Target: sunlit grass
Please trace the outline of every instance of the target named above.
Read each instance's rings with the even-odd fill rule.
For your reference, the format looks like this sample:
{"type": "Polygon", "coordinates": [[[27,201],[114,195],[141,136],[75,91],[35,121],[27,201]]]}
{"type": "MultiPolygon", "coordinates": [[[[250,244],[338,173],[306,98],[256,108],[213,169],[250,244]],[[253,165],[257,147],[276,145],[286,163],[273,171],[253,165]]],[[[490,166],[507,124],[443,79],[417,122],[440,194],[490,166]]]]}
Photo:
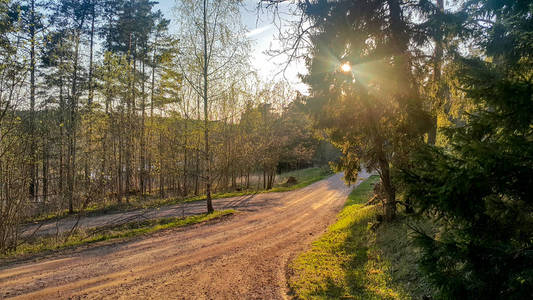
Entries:
{"type": "Polygon", "coordinates": [[[345,207],[339,214],[337,220],[320,239],[313,243],[311,249],[298,256],[290,265],[291,275],[289,279],[289,284],[295,297],[303,299],[411,299],[412,295],[423,295],[416,286],[420,277],[416,270],[416,264],[412,262],[413,250],[407,244],[407,231],[402,232],[402,235],[395,235],[396,224],[383,224],[375,231],[370,228],[380,210],[377,205],[364,206],[368,199],[373,195],[373,184],[379,180],[379,176],[372,176],[357,187],[349,196],[345,207]],[[393,273],[404,273],[404,278],[399,278],[393,273]],[[412,288],[407,287],[411,281],[413,285],[412,288]]]}
{"type": "Polygon", "coordinates": [[[195,215],[183,218],[175,217],[129,222],[124,224],[113,226],[105,226],[83,230],[81,229],[72,234],[66,241],[66,234],[58,236],[48,236],[29,241],[18,246],[16,250],[0,255],[0,258],[8,258],[39,253],[49,251],[55,251],[67,248],[72,248],[83,245],[110,240],[121,239],[125,239],[152,233],[166,229],[186,226],[205,222],[233,214],[237,211],[231,210],[217,211],[210,214],[205,214],[195,215]]]}

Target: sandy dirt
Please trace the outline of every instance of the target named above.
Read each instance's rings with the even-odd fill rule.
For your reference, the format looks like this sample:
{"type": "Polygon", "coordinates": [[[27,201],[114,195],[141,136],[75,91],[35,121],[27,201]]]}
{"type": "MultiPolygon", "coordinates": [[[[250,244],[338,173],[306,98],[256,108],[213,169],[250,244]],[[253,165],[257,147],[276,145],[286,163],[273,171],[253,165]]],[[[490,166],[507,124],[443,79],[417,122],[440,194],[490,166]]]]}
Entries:
{"type": "MultiPolygon", "coordinates": [[[[216,222],[201,224],[181,229],[169,230],[127,242],[115,243],[93,247],[74,253],[62,254],[32,262],[14,263],[0,267],[0,298],[42,299],[61,298],[135,299],[140,298],[171,299],[289,299],[286,281],[286,272],[289,261],[306,248],[335,221],[335,216],[342,207],[351,189],[342,183],[341,174],[337,175],[296,191],[214,200],[215,209],[235,208],[242,212],[232,217],[216,222]]],[[[203,204],[195,203],[203,208],[203,204]]]]}

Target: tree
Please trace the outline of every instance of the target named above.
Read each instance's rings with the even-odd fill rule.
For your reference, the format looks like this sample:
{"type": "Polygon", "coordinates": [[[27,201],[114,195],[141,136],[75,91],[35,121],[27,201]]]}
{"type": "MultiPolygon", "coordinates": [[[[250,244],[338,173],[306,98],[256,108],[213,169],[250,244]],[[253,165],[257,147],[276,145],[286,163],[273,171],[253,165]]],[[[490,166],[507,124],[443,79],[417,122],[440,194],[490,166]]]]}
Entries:
{"type": "Polygon", "coordinates": [[[104,100],[104,113],[102,126],[101,130],[103,131],[102,137],[100,181],[101,184],[109,183],[110,189],[117,200],[120,203],[124,194],[123,181],[123,166],[122,149],[124,134],[124,125],[125,121],[124,112],[124,102],[120,101],[122,97],[128,90],[128,83],[127,83],[129,67],[125,56],[116,55],[110,52],[106,52],[102,65],[98,66],[96,74],[100,82],[100,92],[104,100]]]}
{"type": "Polygon", "coordinates": [[[422,106],[422,101],[413,71],[413,57],[409,48],[416,41],[405,12],[407,8],[400,1],[392,0],[374,1],[322,1],[314,2],[302,1],[299,5],[311,27],[305,31],[312,46],[310,56],[306,62],[310,73],[303,77],[305,82],[311,86],[311,94],[307,102],[309,110],[314,117],[317,128],[324,130],[331,141],[342,150],[344,155],[337,167],[345,172],[345,178],[353,182],[363,164],[368,168],[378,170],[386,193],[385,210],[385,218],[392,221],[396,212],[396,188],[393,182],[391,169],[407,162],[406,156],[412,148],[423,141],[423,137],[427,130],[430,118],[422,106]]]}
{"type": "Polygon", "coordinates": [[[36,84],[35,80],[36,62],[36,49],[35,49],[37,37],[36,30],[37,32],[37,25],[36,6],[35,0],[29,0],[29,16],[26,21],[28,26],[30,45],[30,109],[31,113],[30,120],[30,138],[32,142],[31,147],[32,152],[31,157],[32,168],[31,166],[30,196],[35,200],[37,192],[36,191],[36,169],[35,162],[37,159],[35,156],[36,139],[35,132],[35,102],[36,84]]]}
{"type": "Polygon", "coordinates": [[[147,188],[147,182],[150,178],[147,169],[147,157],[150,157],[146,145],[146,116],[147,102],[149,94],[146,87],[150,74],[147,69],[152,66],[152,85],[151,100],[153,100],[155,80],[158,45],[160,39],[167,29],[168,21],[163,18],[161,11],[152,11],[156,2],[145,0],[140,1],[120,1],[109,3],[105,10],[108,15],[108,24],[103,27],[106,35],[106,46],[108,51],[124,55],[128,58],[130,69],[127,76],[129,80],[128,90],[129,94],[122,99],[126,105],[126,127],[124,143],[120,147],[120,152],[124,152],[125,162],[125,178],[126,200],[128,201],[130,194],[139,193],[143,198],[147,188]],[[140,111],[140,120],[136,115],[140,111]],[[134,162],[138,156],[138,163],[134,162]],[[134,146],[139,143],[138,149],[134,146]],[[138,183],[137,188],[133,187],[138,183]]]}
{"type": "Polygon", "coordinates": [[[214,212],[211,199],[212,181],[212,159],[210,143],[210,107],[217,98],[221,97],[229,82],[237,79],[231,73],[239,69],[239,65],[246,63],[247,42],[244,38],[244,30],[239,18],[238,2],[229,0],[217,1],[208,0],[198,1],[185,0],[178,2],[177,9],[179,15],[180,29],[179,37],[182,45],[180,53],[180,70],[187,82],[203,100],[203,124],[204,138],[203,142],[204,170],[203,175],[206,188],[206,194],[207,212],[214,212]]]}
{"type": "Polygon", "coordinates": [[[445,133],[450,142],[448,146],[422,147],[413,154],[412,167],[402,170],[402,179],[418,213],[431,219],[436,226],[436,233],[419,231],[417,240],[422,248],[423,257],[420,263],[427,276],[439,289],[438,298],[499,299],[524,299],[533,294],[533,217],[533,196],[531,188],[533,184],[533,102],[531,97],[533,89],[532,70],[533,65],[531,36],[532,28],[531,3],[512,1],[467,1],[452,20],[460,23],[450,22],[448,28],[465,28],[455,34],[454,38],[471,44],[476,51],[460,52],[454,50],[453,75],[457,80],[459,89],[475,108],[469,115],[464,126],[453,126],[446,129],[445,133]]]}
{"type": "Polygon", "coordinates": [[[12,18],[17,18],[17,26],[22,39],[21,41],[29,57],[28,67],[29,71],[29,105],[30,113],[28,117],[25,121],[31,143],[31,147],[28,150],[33,158],[28,162],[30,163],[31,177],[29,188],[29,197],[36,202],[39,187],[38,180],[37,148],[36,121],[36,93],[37,87],[36,74],[38,70],[37,66],[38,48],[40,42],[43,25],[42,21],[43,15],[39,13],[39,7],[42,6],[38,1],[32,0],[26,0],[28,1],[14,2],[11,5],[11,10],[12,18]]]}
{"type": "MultiPolygon", "coordinates": [[[[306,112],[300,97],[293,100],[294,101],[284,108],[281,118],[282,118],[281,125],[279,129],[280,134],[284,144],[281,150],[280,159],[278,165],[278,170],[292,170],[313,166],[313,159],[319,146],[319,142],[314,134],[311,120],[306,112]]],[[[326,160],[318,164],[327,164],[329,160],[326,160]]]]}
{"type": "MultiPolygon", "coordinates": [[[[151,47],[152,51],[151,66],[152,72],[151,72],[150,95],[150,120],[148,128],[148,144],[152,144],[154,138],[153,134],[154,124],[154,110],[156,106],[155,104],[156,86],[156,74],[158,74],[159,69],[163,56],[173,50],[172,47],[167,48],[167,44],[172,44],[172,40],[168,33],[168,28],[170,21],[161,17],[160,13],[155,21],[155,29],[152,35],[152,43],[151,47]],[[171,41],[170,43],[165,43],[165,41],[171,41]]],[[[153,149],[148,151],[147,158],[147,164],[149,168],[148,173],[148,178],[149,192],[152,192],[152,174],[153,170],[152,165],[153,149]]]]}
{"type": "Polygon", "coordinates": [[[66,180],[67,184],[66,197],[70,214],[74,212],[74,203],[76,196],[77,156],[79,114],[79,102],[83,89],[83,69],[81,49],[83,41],[82,38],[87,23],[88,17],[92,11],[92,7],[90,1],[68,1],[57,2],[53,8],[52,22],[55,26],[64,28],[68,36],[71,40],[69,45],[72,47],[72,64],[70,78],[70,85],[67,100],[66,134],[67,136],[67,173],[66,180]]]}
{"type": "Polygon", "coordinates": [[[31,152],[27,151],[31,137],[20,119],[29,117],[17,112],[23,105],[26,94],[25,83],[27,79],[27,65],[20,58],[24,53],[22,37],[24,33],[24,26],[19,17],[20,10],[19,6],[8,1],[2,0],[0,4],[0,253],[17,247],[18,231],[18,226],[28,212],[28,191],[30,187],[30,176],[33,166],[31,152]]]}

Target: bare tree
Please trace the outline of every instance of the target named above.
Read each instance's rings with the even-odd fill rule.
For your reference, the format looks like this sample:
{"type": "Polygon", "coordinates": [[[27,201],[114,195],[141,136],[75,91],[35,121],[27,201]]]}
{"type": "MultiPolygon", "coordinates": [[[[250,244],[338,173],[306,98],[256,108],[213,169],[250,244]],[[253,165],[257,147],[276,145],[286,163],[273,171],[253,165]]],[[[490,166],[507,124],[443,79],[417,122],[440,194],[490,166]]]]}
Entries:
{"type": "Polygon", "coordinates": [[[206,186],[207,208],[208,213],[213,212],[211,197],[212,183],[212,158],[210,144],[210,106],[222,96],[232,78],[232,71],[238,69],[238,65],[246,63],[248,43],[244,36],[244,28],[240,20],[238,3],[230,0],[215,1],[209,0],[198,1],[188,0],[177,1],[176,10],[180,24],[179,37],[181,42],[179,65],[185,80],[203,100],[203,127],[204,136],[203,155],[205,163],[203,177],[206,186]],[[201,78],[201,83],[198,83],[197,78],[201,78]]]}

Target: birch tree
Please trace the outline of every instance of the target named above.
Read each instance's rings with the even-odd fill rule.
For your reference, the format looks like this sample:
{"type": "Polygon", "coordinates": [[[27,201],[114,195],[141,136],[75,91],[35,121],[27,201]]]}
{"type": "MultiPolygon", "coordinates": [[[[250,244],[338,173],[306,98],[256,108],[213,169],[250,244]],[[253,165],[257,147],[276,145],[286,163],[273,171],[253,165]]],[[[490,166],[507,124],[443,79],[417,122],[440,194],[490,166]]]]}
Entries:
{"type": "Polygon", "coordinates": [[[210,143],[210,128],[211,114],[214,110],[213,106],[223,95],[225,90],[229,88],[229,82],[235,79],[234,75],[240,67],[246,63],[247,57],[248,42],[244,37],[244,28],[240,20],[238,1],[224,0],[205,0],[201,1],[187,0],[177,1],[176,10],[177,18],[179,23],[180,55],[180,68],[186,82],[203,100],[203,145],[204,171],[202,176],[206,186],[207,212],[214,212],[211,199],[212,181],[212,159],[210,143]]]}

